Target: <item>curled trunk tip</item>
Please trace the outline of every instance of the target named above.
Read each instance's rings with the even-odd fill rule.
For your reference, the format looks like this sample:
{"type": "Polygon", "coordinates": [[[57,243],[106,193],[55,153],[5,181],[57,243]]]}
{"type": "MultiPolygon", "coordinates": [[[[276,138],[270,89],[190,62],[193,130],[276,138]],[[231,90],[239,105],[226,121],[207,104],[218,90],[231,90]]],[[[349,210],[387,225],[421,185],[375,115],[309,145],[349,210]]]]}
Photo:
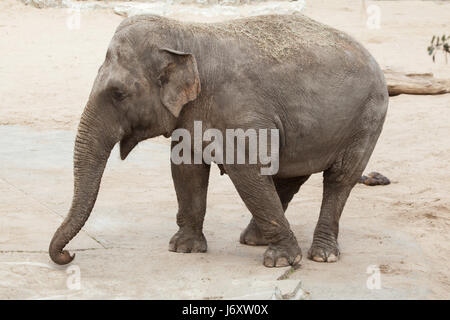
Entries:
{"type": "Polygon", "coordinates": [[[49,254],[52,261],[59,265],[64,265],[69,263],[75,258],[75,254],[71,255],[68,250],[63,250],[69,239],[65,239],[60,235],[67,234],[64,227],[60,227],[57,231],[53,237],[50,244],[49,249],[49,254]]]}
{"type": "Polygon", "coordinates": [[[69,251],[65,250],[61,250],[63,251],[50,251],[50,256],[53,262],[54,262],[59,265],[65,265],[69,263],[75,258],[75,254],[71,255],[70,255],[69,251]]]}

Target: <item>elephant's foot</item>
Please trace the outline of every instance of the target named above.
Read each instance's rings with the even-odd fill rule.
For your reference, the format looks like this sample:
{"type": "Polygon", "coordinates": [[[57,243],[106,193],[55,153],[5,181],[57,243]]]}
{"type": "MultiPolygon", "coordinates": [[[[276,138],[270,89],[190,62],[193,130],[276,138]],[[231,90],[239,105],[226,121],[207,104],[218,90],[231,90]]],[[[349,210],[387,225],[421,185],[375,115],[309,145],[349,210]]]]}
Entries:
{"type": "Polygon", "coordinates": [[[172,237],[169,243],[169,251],[177,252],[182,253],[198,253],[207,251],[207,243],[206,239],[202,233],[193,231],[188,229],[180,228],[178,232],[172,237]]]}
{"type": "Polygon", "coordinates": [[[294,236],[292,239],[282,242],[278,244],[270,244],[265,253],[264,254],[264,266],[269,267],[285,267],[291,265],[295,266],[300,262],[302,257],[301,250],[298,245],[297,241],[294,236]]]}
{"type": "Polygon", "coordinates": [[[256,224],[253,219],[252,219],[249,224],[244,231],[243,230],[240,236],[240,243],[242,244],[256,246],[260,246],[267,245],[269,244],[256,224]]]}
{"type": "Polygon", "coordinates": [[[312,245],[308,253],[308,258],[314,261],[319,262],[326,262],[330,263],[338,261],[340,253],[337,241],[333,239],[326,244],[316,242],[318,241],[313,241],[312,245]]]}

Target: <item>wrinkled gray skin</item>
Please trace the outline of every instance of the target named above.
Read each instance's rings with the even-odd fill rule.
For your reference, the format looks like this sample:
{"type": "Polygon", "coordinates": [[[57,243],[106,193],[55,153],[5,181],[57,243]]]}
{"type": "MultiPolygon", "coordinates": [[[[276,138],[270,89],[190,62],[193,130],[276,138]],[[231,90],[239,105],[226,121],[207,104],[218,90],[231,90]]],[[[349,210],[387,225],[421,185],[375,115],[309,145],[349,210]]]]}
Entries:
{"type": "MultiPolygon", "coordinates": [[[[138,16],[127,19],[119,26],[111,42],[104,62],[99,71],[80,121],[74,151],[74,197],[68,216],[56,232],[49,247],[50,258],[59,265],[69,263],[73,258],[64,248],[85,224],[95,203],[103,171],[113,146],[119,142],[122,160],[142,140],[161,135],[169,138],[175,128],[185,128],[193,134],[193,120],[203,120],[203,129],[216,128],[225,132],[225,128],[277,128],[280,133],[280,169],[275,176],[260,176],[260,165],[223,165],[222,170],[226,171],[253,217],[241,236],[241,243],[252,245],[268,245],[263,262],[268,267],[294,265],[301,260],[301,251],[284,213],[291,199],[312,173],[323,172],[323,197],[320,215],[308,255],[314,261],[335,262],[340,254],[337,240],[341,213],[351,190],[361,176],[380,134],[387,110],[388,94],[383,75],[375,61],[366,50],[348,36],[298,14],[286,16],[264,16],[211,25],[181,23],[155,16],[138,16]]],[[[179,207],[177,217],[178,231],[170,241],[169,250],[179,252],[206,252],[207,244],[202,232],[210,167],[206,164],[171,166],[179,207]]]]}

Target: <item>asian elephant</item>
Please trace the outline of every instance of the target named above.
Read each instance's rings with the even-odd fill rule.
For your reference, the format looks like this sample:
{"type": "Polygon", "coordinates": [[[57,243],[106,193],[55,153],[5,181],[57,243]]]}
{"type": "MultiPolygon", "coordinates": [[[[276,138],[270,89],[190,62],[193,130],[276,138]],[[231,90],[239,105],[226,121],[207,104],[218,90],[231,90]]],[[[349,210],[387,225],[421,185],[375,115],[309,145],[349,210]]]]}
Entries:
{"type": "MultiPolygon", "coordinates": [[[[241,235],[240,243],[251,245],[268,245],[262,262],[268,267],[297,265],[302,257],[301,251],[284,213],[290,201],[311,174],[323,171],[323,199],[308,258],[322,262],[335,262],[340,254],[338,243],[339,220],[348,196],[364,170],[382,129],[388,107],[388,93],[383,74],[374,58],[360,44],[344,33],[310,19],[301,14],[260,16],[217,23],[186,23],[152,15],[134,16],[123,21],[115,32],[97,76],[79,124],[74,151],[74,195],[69,213],[54,235],[49,247],[50,258],[57,264],[68,264],[74,258],[64,248],[85,224],[94,206],[103,172],[112,148],[120,142],[120,155],[123,160],[140,141],[162,135],[169,138],[176,129],[183,128],[192,134],[195,121],[201,121],[203,130],[214,128],[224,133],[227,128],[258,129],[276,129],[279,133],[279,171],[272,175],[261,175],[261,161],[254,164],[219,163],[222,171],[227,173],[253,217],[241,235]]],[[[178,202],[177,224],[180,228],[170,241],[169,250],[179,252],[206,252],[207,243],[202,231],[205,212],[210,164],[203,161],[195,164],[170,164],[178,202]]]]}

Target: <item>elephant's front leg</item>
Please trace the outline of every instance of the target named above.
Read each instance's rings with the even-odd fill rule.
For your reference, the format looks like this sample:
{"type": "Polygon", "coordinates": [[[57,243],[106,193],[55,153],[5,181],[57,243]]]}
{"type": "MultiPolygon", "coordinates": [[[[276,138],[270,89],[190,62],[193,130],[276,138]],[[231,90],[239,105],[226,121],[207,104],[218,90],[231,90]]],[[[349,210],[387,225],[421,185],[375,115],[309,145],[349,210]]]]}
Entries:
{"type": "Polygon", "coordinates": [[[209,177],[210,166],[205,164],[181,164],[177,165],[172,163],[171,166],[173,179],[179,207],[177,215],[177,223],[179,227],[178,231],[171,239],[169,245],[169,251],[188,253],[191,252],[206,252],[207,248],[207,243],[202,231],[204,218],[206,207],[207,190],[209,177]]]}
{"type": "Polygon", "coordinates": [[[264,265],[268,267],[280,267],[299,264],[301,257],[301,251],[294,235],[284,214],[284,210],[273,181],[272,176],[261,175],[259,166],[255,165],[228,165],[226,169],[238,192],[249,210],[252,214],[257,227],[261,231],[264,238],[268,241],[269,245],[264,255],[264,265]]]}

